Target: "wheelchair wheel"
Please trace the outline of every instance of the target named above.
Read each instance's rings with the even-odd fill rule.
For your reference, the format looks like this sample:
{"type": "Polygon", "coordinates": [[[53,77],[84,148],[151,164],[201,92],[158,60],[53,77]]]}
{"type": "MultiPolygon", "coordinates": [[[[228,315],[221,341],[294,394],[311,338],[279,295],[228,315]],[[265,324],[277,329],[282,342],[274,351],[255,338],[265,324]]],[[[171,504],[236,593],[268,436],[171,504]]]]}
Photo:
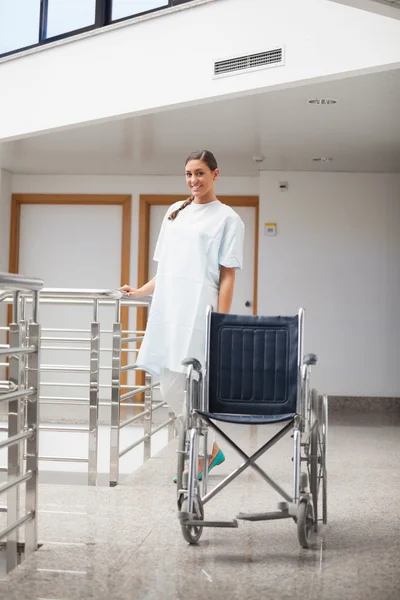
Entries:
{"type": "Polygon", "coordinates": [[[310,489],[312,496],[314,508],[314,517],[315,521],[314,528],[316,532],[318,529],[320,504],[322,506],[322,520],[324,524],[327,522],[327,482],[325,456],[326,448],[326,427],[324,421],[324,412],[322,404],[322,397],[318,395],[317,391],[313,389],[311,395],[311,416],[308,460],[310,481],[310,489]]]}
{"type": "Polygon", "coordinates": [[[322,501],[323,499],[323,523],[327,525],[327,447],[328,425],[328,397],[323,395],[321,409],[322,407],[321,420],[322,443],[323,457],[323,487],[322,492],[323,496],[322,501]]]}
{"type": "Polygon", "coordinates": [[[313,504],[307,499],[301,499],[298,507],[297,518],[297,525],[298,539],[301,546],[306,549],[311,547],[313,541],[314,521],[314,517],[313,504]]]}
{"type": "MultiPolygon", "coordinates": [[[[197,526],[188,526],[181,523],[182,533],[185,540],[190,544],[196,544],[199,540],[201,536],[203,531],[203,527],[201,525],[197,526]]],[[[198,520],[200,523],[204,518],[204,510],[202,502],[199,496],[196,496],[194,502],[196,515],[192,517],[194,520],[198,520]]],[[[181,504],[180,510],[183,512],[188,512],[188,501],[186,497],[181,504]]]]}
{"type": "Polygon", "coordinates": [[[318,422],[315,422],[310,434],[310,442],[309,446],[310,450],[309,466],[310,476],[310,491],[312,496],[314,513],[314,530],[318,531],[318,513],[319,479],[318,477],[319,473],[319,457],[318,453],[319,447],[318,441],[319,437],[319,427],[318,422]]]}

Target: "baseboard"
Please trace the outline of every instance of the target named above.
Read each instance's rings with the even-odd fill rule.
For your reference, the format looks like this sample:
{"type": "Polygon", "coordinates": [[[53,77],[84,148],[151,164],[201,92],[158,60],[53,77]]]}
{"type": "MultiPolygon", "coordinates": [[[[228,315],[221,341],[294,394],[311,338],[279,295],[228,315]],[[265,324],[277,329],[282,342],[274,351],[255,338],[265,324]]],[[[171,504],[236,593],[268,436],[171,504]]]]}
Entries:
{"type": "Polygon", "coordinates": [[[400,397],[394,397],[389,398],[383,397],[373,397],[341,396],[329,396],[328,399],[330,412],[340,412],[341,414],[350,413],[375,413],[400,415],[400,397]]]}

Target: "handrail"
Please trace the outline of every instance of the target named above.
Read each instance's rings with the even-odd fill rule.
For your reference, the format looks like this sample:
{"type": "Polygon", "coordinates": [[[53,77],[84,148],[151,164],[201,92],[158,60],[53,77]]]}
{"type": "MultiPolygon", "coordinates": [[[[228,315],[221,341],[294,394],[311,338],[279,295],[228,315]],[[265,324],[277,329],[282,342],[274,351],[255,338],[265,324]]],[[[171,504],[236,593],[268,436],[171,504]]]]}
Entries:
{"type": "MultiPolygon", "coordinates": [[[[90,304],[94,300],[103,305],[113,305],[117,299],[124,306],[134,306],[148,308],[151,304],[152,300],[150,296],[141,297],[140,299],[135,299],[125,295],[120,290],[94,289],[56,288],[41,288],[40,303],[71,304],[90,304]]],[[[0,302],[5,301],[5,303],[12,303],[13,292],[10,290],[0,294],[0,302]]],[[[19,296],[26,298],[27,302],[32,302],[31,297],[26,292],[22,291],[19,296]]]]}
{"type": "MultiPolygon", "coordinates": [[[[41,290],[41,300],[46,299],[76,299],[99,300],[107,299],[118,300],[124,296],[123,293],[118,290],[98,289],[86,289],[64,288],[47,288],[43,287],[41,288],[37,288],[41,290]]],[[[13,293],[9,290],[0,295],[0,301],[9,298],[13,293]]],[[[0,288],[2,283],[2,273],[0,273],[0,288]]],[[[22,291],[21,296],[25,296],[27,294],[22,291]]],[[[7,281],[7,288],[11,288],[10,287],[7,281]]]]}
{"type": "Polygon", "coordinates": [[[77,298],[98,300],[105,299],[121,299],[124,295],[118,290],[96,289],[84,289],[62,288],[43,288],[41,292],[41,299],[52,298],[73,299],[77,298]]]}
{"type": "Polygon", "coordinates": [[[28,278],[21,275],[12,274],[8,273],[0,272],[0,288],[7,288],[7,290],[18,291],[24,290],[35,291],[40,291],[43,287],[44,283],[42,280],[35,278],[28,278]]]}

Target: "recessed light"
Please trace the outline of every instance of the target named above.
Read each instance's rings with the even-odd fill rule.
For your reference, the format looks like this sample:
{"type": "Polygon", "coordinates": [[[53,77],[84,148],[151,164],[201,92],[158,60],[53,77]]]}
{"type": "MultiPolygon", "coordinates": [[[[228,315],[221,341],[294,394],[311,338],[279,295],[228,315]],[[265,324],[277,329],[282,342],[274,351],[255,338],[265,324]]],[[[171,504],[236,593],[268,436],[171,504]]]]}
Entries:
{"type": "Polygon", "coordinates": [[[312,159],[315,162],[329,162],[333,161],[333,158],[331,157],[316,157],[312,159]]]}
{"type": "Polygon", "coordinates": [[[318,105],[332,105],[337,103],[337,100],[333,99],[325,98],[314,98],[316,99],[312,99],[308,100],[308,103],[318,105]]]}

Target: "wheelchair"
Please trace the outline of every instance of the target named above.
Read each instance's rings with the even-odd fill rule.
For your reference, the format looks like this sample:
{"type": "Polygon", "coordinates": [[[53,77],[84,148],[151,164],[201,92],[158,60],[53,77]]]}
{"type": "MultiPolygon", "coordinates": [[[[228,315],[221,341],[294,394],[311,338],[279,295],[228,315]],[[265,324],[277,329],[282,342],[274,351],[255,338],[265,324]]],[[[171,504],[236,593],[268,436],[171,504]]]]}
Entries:
{"type": "Polygon", "coordinates": [[[296,524],[299,544],[304,548],[312,547],[321,522],[327,524],[327,471],[326,467],[328,410],[327,396],[322,396],[310,387],[311,367],[318,362],[315,354],[303,355],[305,309],[299,309],[298,315],[288,317],[244,316],[215,313],[210,305],[206,317],[206,358],[203,367],[196,358],[187,358],[182,364],[187,367],[185,409],[178,442],[177,493],[178,516],[184,539],[190,544],[196,544],[207,527],[238,527],[238,520],[257,521],[291,518],[296,524]],[[224,521],[206,521],[204,515],[204,505],[248,467],[253,469],[283,498],[275,511],[263,513],[239,513],[235,519],[224,521]],[[293,474],[291,495],[279,486],[255,461],[290,431],[293,438],[293,474]],[[240,466],[208,492],[208,468],[207,433],[210,426],[245,460],[240,466]],[[218,422],[242,425],[263,425],[284,423],[283,428],[250,457],[218,426],[218,422]],[[203,457],[203,468],[201,476],[197,471],[199,457],[203,457]]]}

